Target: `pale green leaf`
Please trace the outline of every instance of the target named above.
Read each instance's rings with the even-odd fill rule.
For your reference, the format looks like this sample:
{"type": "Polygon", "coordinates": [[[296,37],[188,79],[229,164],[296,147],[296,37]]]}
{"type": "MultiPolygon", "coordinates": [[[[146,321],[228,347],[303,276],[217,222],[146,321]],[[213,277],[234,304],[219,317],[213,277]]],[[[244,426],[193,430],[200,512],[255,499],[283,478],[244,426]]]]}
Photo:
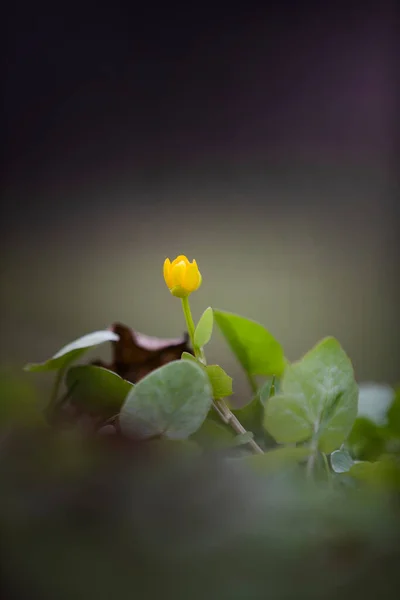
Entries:
{"type": "Polygon", "coordinates": [[[346,450],[335,450],[330,456],[330,458],[332,469],[335,473],[344,473],[349,471],[354,464],[354,461],[350,455],[346,450]]]}
{"type": "Polygon", "coordinates": [[[212,404],[212,388],[207,374],[203,368],[189,360],[178,360],[169,363],[155,370],[137,383],[126,399],[120,413],[120,423],[122,432],[135,437],[146,438],[161,436],[171,439],[185,439],[197,431],[204,421],[212,404]]]}
{"type": "Polygon", "coordinates": [[[279,443],[304,441],[313,436],[317,437],[319,450],[328,454],[339,448],[350,432],[357,414],[358,387],[355,381],[351,362],[335,338],[325,338],[310,351],[299,361],[286,367],[281,384],[281,393],[269,399],[266,406],[265,427],[279,443]]]}
{"type": "Polygon", "coordinates": [[[218,365],[208,365],[206,369],[212,388],[213,392],[213,396],[215,399],[219,399],[230,396],[233,392],[232,387],[232,378],[218,365]]]}
{"type": "Polygon", "coordinates": [[[108,341],[117,341],[120,337],[113,332],[108,330],[98,331],[86,335],[66,345],[51,358],[44,362],[40,363],[30,363],[25,366],[23,370],[34,372],[55,370],[66,367],[69,364],[76,360],[90,348],[101,344],[108,341]]]}
{"type": "Polygon", "coordinates": [[[208,307],[203,313],[196,327],[194,335],[194,344],[197,348],[201,348],[209,342],[211,338],[213,327],[213,311],[211,307],[208,307]]]}

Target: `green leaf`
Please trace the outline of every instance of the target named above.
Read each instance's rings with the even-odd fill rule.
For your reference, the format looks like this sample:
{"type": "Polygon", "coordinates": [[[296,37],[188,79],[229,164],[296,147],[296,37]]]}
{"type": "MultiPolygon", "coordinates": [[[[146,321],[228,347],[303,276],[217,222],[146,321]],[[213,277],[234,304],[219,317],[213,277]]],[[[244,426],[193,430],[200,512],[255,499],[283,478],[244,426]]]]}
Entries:
{"type": "Polygon", "coordinates": [[[279,443],[295,443],[305,441],[311,438],[313,431],[313,425],[309,417],[307,409],[306,400],[280,394],[271,398],[268,402],[265,413],[264,422],[264,427],[274,438],[279,443]]]}
{"type": "Polygon", "coordinates": [[[354,461],[350,455],[346,450],[336,450],[330,455],[331,467],[335,473],[344,473],[349,471],[354,464],[354,461]]]}
{"type": "Polygon", "coordinates": [[[199,321],[195,330],[194,337],[194,344],[197,348],[201,348],[209,342],[211,338],[213,327],[213,311],[211,307],[208,307],[203,313],[199,321]]]}
{"type": "Polygon", "coordinates": [[[231,313],[214,310],[214,318],[221,332],[244,369],[250,375],[280,376],[284,370],[286,362],[284,356],[282,347],[279,343],[263,326],[256,322],[231,313]]]}
{"type": "Polygon", "coordinates": [[[118,335],[108,330],[98,331],[86,335],[70,343],[57,352],[53,357],[42,363],[30,363],[25,366],[24,370],[32,372],[48,371],[63,368],[77,359],[86,352],[87,349],[101,344],[108,341],[116,341],[120,338],[118,335]]]}
{"type": "Polygon", "coordinates": [[[281,393],[269,399],[267,404],[264,425],[278,443],[293,443],[308,440],[313,436],[317,437],[319,449],[325,453],[330,453],[340,447],[350,432],[357,414],[358,387],[355,381],[351,362],[336,339],[329,337],[320,342],[299,361],[286,367],[281,384],[281,393]]]}
{"type": "Polygon", "coordinates": [[[358,480],[363,481],[374,486],[389,488],[400,489],[400,467],[398,462],[391,457],[389,457],[382,460],[374,462],[363,461],[353,465],[347,474],[352,477],[358,480]]]}
{"type": "Polygon", "coordinates": [[[283,469],[289,467],[295,466],[305,460],[309,455],[311,451],[308,447],[281,447],[265,453],[250,456],[240,459],[245,461],[252,467],[263,473],[272,473],[283,469]]]}
{"type": "Polygon", "coordinates": [[[125,380],[116,374],[104,368],[91,365],[74,366],[67,372],[66,379],[66,384],[70,394],[69,398],[71,403],[90,412],[113,415],[118,414],[128,394],[134,388],[133,384],[125,380]]]}
{"type": "Polygon", "coordinates": [[[230,396],[233,392],[232,387],[232,378],[218,365],[208,365],[205,369],[210,381],[212,388],[213,392],[213,396],[215,399],[219,399],[230,396]]]}
{"type": "Polygon", "coordinates": [[[191,354],[187,352],[183,352],[180,359],[187,360],[197,363],[195,364],[199,364],[199,362],[196,358],[196,357],[191,354]]]}
{"type": "Polygon", "coordinates": [[[192,355],[186,352],[183,352],[181,358],[198,364],[208,375],[213,391],[213,398],[218,399],[230,396],[233,392],[232,387],[232,378],[218,365],[210,365],[206,366],[201,363],[192,355]]]}
{"type": "Polygon", "coordinates": [[[388,411],[387,417],[388,419],[388,430],[392,436],[400,438],[400,387],[396,391],[394,399],[388,411]]]}
{"type": "Polygon", "coordinates": [[[351,431],[348,437],[347,443],[355,457],[360,460],[365,461],[375,461],[379,459],[380,455],[384,452],[386,440],[385,435],[385,430],[366,418],[358,417],[355,422],[351,431]]]}
{"type": "Polygon", "coordinates": [[[123,433],[144,439],[152,437],[161,436],[171,439],[185,439],[194,433],[204,422],[212,403],[212,388],[206,372],[198,365],[188,360],[178,360],[169,363],[155,370],[138,382],[128,395],[120,413],[120,425],[123,433]]]}
{"type": "Polygon", "coordinates": [[[190,437],[203,447],[208,449],[232,447],[235,442],[235,434],[229,427],[222,423],[216,421],[213,416],[209,415],[198,430],[190,437]]]}

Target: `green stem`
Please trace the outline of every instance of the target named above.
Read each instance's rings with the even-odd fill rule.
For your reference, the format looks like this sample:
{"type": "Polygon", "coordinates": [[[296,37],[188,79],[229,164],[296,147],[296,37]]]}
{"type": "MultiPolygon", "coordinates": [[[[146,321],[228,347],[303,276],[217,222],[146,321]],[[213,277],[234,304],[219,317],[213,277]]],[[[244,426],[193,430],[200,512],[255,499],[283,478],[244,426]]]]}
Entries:
{"type": "Polygon", "coordinates": [[[188,295],[187,297],[182,298],[182,305],[185,318],[189,335],[195,356],[199,360],[206,365],[203,349],[196,346],[194,340],[195,326],[192,315],[190,307],[188,295]]]}
{"type": "Polygon", "coordinates": [[[191,312],[188,296],[182,298],[182,305],[185,318],[188,330],[188,331],[192,346],[194,349],[194,337],[195,327],[191,312]]]}
{"type": "MultiPolygon", "coordinates": [[[[192,316],[188,297],[184,297],[182,300],[182,305],[185,318],[189,335],[195,356],[205,367],[207,363],[204,352],[202,348],[196,347],[194,340],[195,325],[192,316]]],[[[214,408],[224,422],[232,427],[233,430],[238,434],[244,434],[248,432],[246,430],[242,425],[226,404],[222,399],[215,399],[213,403],[214,408]]],[[[253,439],[249,441],[249,443],[255,453],[264,454],[264,452],[253,439]]],[[[254,392],[257,392],[257,385],[252,376],[248,375],[251,384],[254,392]]]]}
{"type": "MultiPolygon", "coordinates": [[[[218,400],[214,400],[213,404],[214,408],[224,422],[232,427],[233,430],[239,435],[243,435],[247,433],[247,431],[242,425],[223,400],[222,398],[218,400]]],[[[264,452],[254,439],[252,439],[247,443],[252,449],[254,453],[259,454],[264,454],[264,452]]]]}

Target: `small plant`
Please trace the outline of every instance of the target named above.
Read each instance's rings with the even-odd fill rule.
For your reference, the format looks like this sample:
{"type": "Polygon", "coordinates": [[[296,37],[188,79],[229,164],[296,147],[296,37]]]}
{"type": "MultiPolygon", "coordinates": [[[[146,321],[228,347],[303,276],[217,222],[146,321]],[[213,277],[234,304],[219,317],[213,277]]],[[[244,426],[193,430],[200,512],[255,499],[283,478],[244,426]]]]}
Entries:
{"type": "Polygon", "coordinates": [[[112,370],[98,365],[71,365],[90,348],[106,342],[118,342],[119,334],[110,330],[93,332],[67,345],[44,363],[26,365],[28,371],[56,371],[56,376],[52,395],[45,410],[50,420],[68,405],[79,412],[91,414],[98,431],[111,424],[120,436],[142,440],[183,441],[202,451],[221,449],[228,457],[244,461],[269,473],[284,466],[303,473],[307,479],[328,481],[330,485],[364,481],[400,488],[400,396],[393,391],[393,401],[387,413],[387,422],[378,425],[358,415],[358,387],[349,357],[336,339],[327,337],[318,343],[298,361],[290,363],[285,356],[282,346],[264,326],[245,317],[209,307],[205,310],[196,324],[193,318],[188,297],[201,286],[202,278],[196,261],[190,262],[183,254],[171,261],[166,258],[163,272],[166,285],[173,296],[180,299],[192,351],[186,350],[179,357],[153,369],[138,381],[129,381],[112,370]],[[233,393],[233,380],[218,364],[208,364],[205,349],[213,334],[214,326],[219,330],[246,374],[249,384],[250,395],[248,403],[240,408],[233,408],[229,401],[233,393]],[[66,394],[59,395],[63,381],[66,385],[66,394]]]}
{"type": "Polygon", "coordinates": [[[190,309],[190,295],[200,288],[202,279],[196,262],[180,256],[164,264],[164,280],[173,297],[181,304],[188,334],[165,341],[138,333],[119,323],[71,342],[44,363],[26,365],[27,372],[54,372],[54,388],[44,403],[38,400],[27,379],[0,373],[0,524],[2,585],[10,597],[71,598],[153,598],[243,600],[319,598],[349,600],[357,593],[366,599],[395,596],[398,589],[398,567],[400,556],[400,393],[389,386],[369,385],[356,381],[350,359],[334,337],[322,339],[298,361],[289,362],[280,343],[263,325],[241,316],[208,306],[196,323],[190,309]],[[231,402],[235,383],[219,364],[207,364],[207,345],[215,331],[222,335],[248,378],[249,396],[246,405],[236,409],[231,402]],[[91,348],[111,342],[113,355],[110,363],[73,364],[91,348]]]}

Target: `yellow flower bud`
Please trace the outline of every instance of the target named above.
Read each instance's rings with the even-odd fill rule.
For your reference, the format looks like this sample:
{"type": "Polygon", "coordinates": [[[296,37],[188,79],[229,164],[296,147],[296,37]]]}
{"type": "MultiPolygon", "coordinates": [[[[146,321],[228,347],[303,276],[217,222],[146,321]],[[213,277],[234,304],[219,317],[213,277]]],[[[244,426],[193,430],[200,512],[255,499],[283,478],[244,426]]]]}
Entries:
{"type": "Polygon", "coordinates": [[[166,259],[164,263],[164,277],[166,284],[172,295],[181,298],[187,297],[191,293],[199,288],[202,282],[202,278],[195,259],[191,264],[185,255],[180,255],[171,262],[169,258],[166,259]]]}

